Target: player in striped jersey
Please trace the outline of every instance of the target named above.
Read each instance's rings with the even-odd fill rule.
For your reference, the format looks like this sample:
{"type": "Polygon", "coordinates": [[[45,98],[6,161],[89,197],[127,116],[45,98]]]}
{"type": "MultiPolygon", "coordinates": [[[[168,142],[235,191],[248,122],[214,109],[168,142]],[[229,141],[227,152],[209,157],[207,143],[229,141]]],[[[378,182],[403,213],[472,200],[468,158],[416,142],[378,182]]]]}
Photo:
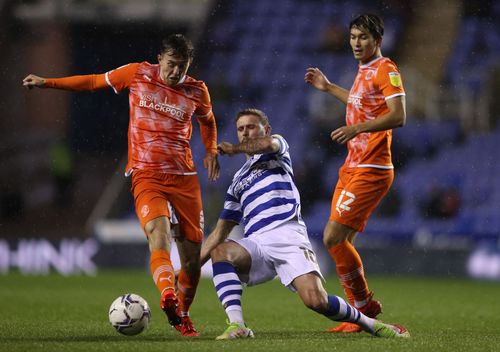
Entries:
{"type": "Polygon", "coordinates": [[[267,116],[262,111],[255,109],[248,109],[238,112],[236,119],[236,124],[239,143],[235,144],[224,142],[218,145],[219,153],[224,155],[245,154],[247,158],[246,162],[236,173],[226,195],[224,206],[216,227],[203,245],[201,255],[202,265],[211,257],[213,265],[213,280],[219,298],[225,309],[230,324],[222,335],[217,337],[218,340],[254,337],[253,331],[244,323],[241,301],[243,283],[250,286],[268,281],[278,275],[283,285],[296,292],[307,307],[335,321],[347,321],[359,324],[368,332],[376,336],[385,337],[408,337],[409,333],[404,327],[386,324],[367,317],[339,297],[327,294],[322,284],[323,278],[307,235],[307,230],[300,214],[300,196],[293,180],[293,173],[288,144],[282,136],[270,134],[271,130],[267,116]],[[244,223],[244,238],[236,241],[225,241],[234,226],[239,223],[244,223]]]}
{"type": "MultiPolygon", "coordinates": [[[[317,89],[331,94],[346,105],[346,125],[336,129],[331,134],[332,141],[348,145],[348,155],[344,164],[339,171],[339,178],[333,194],[329,220],[324,230],[324,242],[332,258],[335,262],[338,276],[350,303],[372,318],[381,313],[381,303],[373,299],[373,294],[368,288],[360,255],[354,247],[354,240],[358,232],[363,231],[371,214],[389,189],[392,183],[394,176],[391,154],[392,129],[403,126],[406,118],[405,107],[405,93],[399,71],[395,63],[381,54],[381,46],[384,29],[382,20],[377,15],[365,14],[354,18],[350,24],[350,44],[355,58],[359,63],[358,73],[352,87],[349,91],[329,81],[318,68],[308,68],[304,80],[317,89]]],[[[348,333],[361,331],[361,327],[351,323],[343,323],[328,331],[348,333]]]]}

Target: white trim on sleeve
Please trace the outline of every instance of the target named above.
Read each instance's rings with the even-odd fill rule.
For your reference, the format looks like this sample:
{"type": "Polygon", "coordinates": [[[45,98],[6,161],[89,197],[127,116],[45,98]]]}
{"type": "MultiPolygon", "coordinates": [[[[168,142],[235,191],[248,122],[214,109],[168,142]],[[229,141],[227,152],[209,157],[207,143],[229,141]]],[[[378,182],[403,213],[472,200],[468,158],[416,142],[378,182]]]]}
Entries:
{"type": "Polygon", "coordinates": [[[110,81],[108,76],[109,72],[106,72],[105,75],[105,79],[107,84],[114,90],[115,94],[119,94],[119,93],[116,88],[112,85],[111,81],[110,81]]]}
{"type": "Polygon", "coordinates": [[[386,101],[390,99],[394,98],[398,96],[405,96],[405,94],[403,91],[402,93],[398,93],[385,97],[385,99],[386,101]]]}
{"type": "Polygon", "coordinates": [[[386,165],[368,164],[358,164],[357,167],[362,168],[371,168],[384,169],[391,170],[389,169],[394,169],[394,166],[392,165],[386,165]]]}

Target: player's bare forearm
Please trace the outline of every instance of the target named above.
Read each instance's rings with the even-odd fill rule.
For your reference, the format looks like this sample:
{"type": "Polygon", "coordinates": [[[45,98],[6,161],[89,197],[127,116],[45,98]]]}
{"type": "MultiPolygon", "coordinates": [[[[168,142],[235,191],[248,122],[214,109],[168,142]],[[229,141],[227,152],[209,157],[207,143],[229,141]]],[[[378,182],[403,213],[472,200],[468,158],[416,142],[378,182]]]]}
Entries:
{"type": "Polygon", "coordinates": [[[236,144],[232,144],[225,142],[219,144],[218,148],[220,153],[229,155],[238,154],[245,154],[249,155],[260,154],[274,153],[279,151],[279,144],[275,141],[273,137],[269,136],[265,136],[263,137],[253,138],[243,142],[236,144]]]}
{"type": "Polygon", "coordinates": [[[387,130],[404,126],[406,122],[405,98],[406,97],[402,96],[387,100],[387,104],[389,108],[389,112],[373,120],[367,121],[358,125],[357,126],[357,133],[371,132],[375,132],[387,130]]]}
{"type": "Polygon", "coordinates": [[[349,91],[337,85],[336,84],[330,83],[327,88],[326,92],[333,96],[343,103],[347,105],[349,93],[349,91]]]}
{"type": "Polygon", "coordinates": [[[215,228],[202,245],[200,257],[201,265],[202,266],[210,259],[210,255],[213,250],[221,243],[225,241],[236,224],[235,222],[219,219],[217,223],[215,228]]]}
{"type": "Polygon", "coordinates": [[[347,126],[343,126],[331,132],[330,136],[333,141],[343,144],[347,142],[360,133],[383,131],[404,126],[406,119],[404,96],[402,97],[398,97],[391,99],[387,102],[390,111],[384,115],[380,116],[375,119],[364,122],[359,124],[347,126]]]}
{"type": "Polygon", "coordinates": [[[313,67],[307,69],[304,79],[306,83],[308,83],[315,88],[321,91],[326,92],[332,95],[345,104],[347,104],[348,99],[349,91],[335,84],[330,82],[324,73],[318,68],[311,68],[313,67]]]}

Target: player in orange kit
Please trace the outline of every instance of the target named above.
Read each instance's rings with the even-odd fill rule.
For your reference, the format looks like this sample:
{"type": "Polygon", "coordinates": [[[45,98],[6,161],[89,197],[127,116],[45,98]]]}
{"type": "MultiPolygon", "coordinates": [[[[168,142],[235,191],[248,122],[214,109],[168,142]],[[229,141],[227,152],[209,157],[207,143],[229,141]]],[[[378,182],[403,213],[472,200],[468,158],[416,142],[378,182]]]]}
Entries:
{"type": "Polygon", "coordinates": [[[192,132],[191,117],[195,115],[200,125],[201,136],[207,152],[202,164],[208,169],[208,178],[213,181],[219,177],[219,165],[217,159],[217,134],[215,118],[213,114],[208,90],[205,83],[188,76],[187,72],[194,56],[194,49],[191,42],[181,34],[169,35],[163,42],[157,65],[146,62],[128,64],[102,74],[65,77],[61,78],[44,78],[30,74],[22,81],[25,87],[53,88],[78,91],[91,91],[110,87],[116,94],[128,88],[129,94],[130,117],[128,135],[128,162],[125,175],[132,175],[132,188],[137,216],[148,240],[151,253],[150,266],[154,281],[161,294],[160,306],[165,312],[170,323],[184,336],[199,336],[189,317],[189,309],[194,298],[200,275],[200,250],[203,237],[203,215],[200,188],[189,144],[192,132]],[[170,257],[170,246],[173,236],[176,240],[181,261],[181,269],[178,275],[177,295],[174,288],[175,276],[170,257]],[[173,225],[178,226],[178,231],[172,231],[173,225]]]}
{"type": "MultiPolygon", "coordinates": [[[[332,140],[341,144],[347,143],[348,155],[344,164],[339,171],[339,178],[333,195],[329,220],[324,230],[323,241],[336,265],[336,270],[349,302],[370,318],[374,318],[381,313],[381,303],[373,299],[373,294],[369,289],[365,278],[361,259],[353,244],[357,233],[364,230],[369,217],[391,186],[394,176],[390,147],[392,139],[392,129],[403,126],[406,120],[405,103],[405,94],[399,70],[391,59],[381,56],[381,45],[384,29],[382,20],[377,15],[365,14],[354,18],[350,24],[350,44],[355,57],[360,63],[358,73],[350,91],[330,82],[318,68],[308,68],[305,75],[305,81],[317,89],[331,94],[346,105],[346,125],[331,132],[332,140]]],[[[362,331],[360,326],[349,323],[342,323],[328,331],[348,333],[362,331]]]]}

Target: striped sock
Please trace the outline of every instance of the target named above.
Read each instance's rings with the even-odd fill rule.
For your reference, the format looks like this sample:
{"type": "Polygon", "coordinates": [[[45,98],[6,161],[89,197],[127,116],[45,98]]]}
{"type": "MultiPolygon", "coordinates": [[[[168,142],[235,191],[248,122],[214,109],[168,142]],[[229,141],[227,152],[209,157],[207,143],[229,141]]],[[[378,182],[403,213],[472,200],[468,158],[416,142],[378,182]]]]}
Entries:
{"type": "Polygon", "coordinates": [[[354,323],[359,325],[366,331],[373,333],[374,326],[375,320],[366,316],[348,303],[340,297],[336,296],[328,295],[328,310],[323,314],[329,319],[335,321],[347,322],[354,323]]]}
{"type": "Polygon", "coordinates": [[[244,322],[242,313],[241,300],[243,288],[240,280],[233,265],[228,262],[217,262],[213,264],[213,281],[218,296],[225,310],[229,320],[231,323],[235,322],[240,323],[244,322]]]}

